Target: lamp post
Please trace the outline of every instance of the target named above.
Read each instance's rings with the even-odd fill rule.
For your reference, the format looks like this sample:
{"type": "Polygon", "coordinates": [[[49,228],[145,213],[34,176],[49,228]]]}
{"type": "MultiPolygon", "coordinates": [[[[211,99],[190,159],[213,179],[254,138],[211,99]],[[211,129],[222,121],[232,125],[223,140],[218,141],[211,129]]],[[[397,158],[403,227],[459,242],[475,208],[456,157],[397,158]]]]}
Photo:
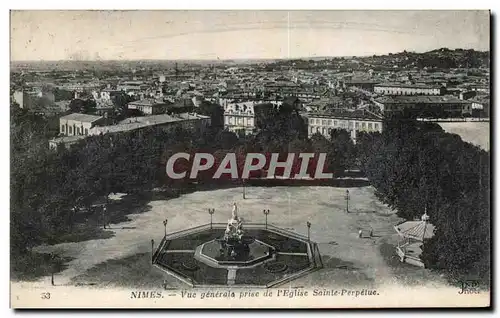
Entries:
{"type": "Polygon", "coordinates": [[[307,225],[308,231],[308,240],[310,243],[310,230],[311,224],[308,220],[306,224],[307,225]]]}
{"type": "Polygon", "coordinates": [[[209,207],[208,212],[210,215],[210,229],[213,229],[213,217],[212,217],[215,211],[216,210],[212,208],[211,210],[209,207]]]}
{"type": "Polygon", "coordinates": [[[163,221],[164,229],[164,234],[165,238],[167,234],[167,229],[166,229],[168,221],[168,219],[166,219],[163,221]]]}
{"type": "Polygon", "coordinates": [[[102,212],[103,212],[103,228],[106,229],[106,216],[107,208],[105,204],[104,204],[102,212]]]}
{"type": "Polygon", "coordinates": [[[54,276],[55,268],[55,259],[56,257],[54,253],[51,253],[50,257],[51,261],[51,285],[54,286],[55,286],[54,276]]]}
{"type": "Polygon", "coordinates": [[[265,227],[267,230],[268,226],[268,214],[271,212],[269,211],[271,210],[267,209],[268,210],[264,209],[263,212],[265,216],[265,227]]]}
{"type": "Polygon", "coordinates": [[[246,197],[245,195],[246,195],[245,191],[246,193],[245,184],[245,179],[242,179],[243,191],[243,199],[247,198],[246,197]]]}
{"type": "Polygon", "coordinates": [[[345,198],[346,202],[346,212],[349,213],[349,201],[350,199],[349,190],[346,190],[345,198]]]}
{"type": "Polygon", "coordinates": [[[154,239],[151,239],[151,252],[152,250],[151,256],[151,260],[153,264],[154,262],[154,239]]]}

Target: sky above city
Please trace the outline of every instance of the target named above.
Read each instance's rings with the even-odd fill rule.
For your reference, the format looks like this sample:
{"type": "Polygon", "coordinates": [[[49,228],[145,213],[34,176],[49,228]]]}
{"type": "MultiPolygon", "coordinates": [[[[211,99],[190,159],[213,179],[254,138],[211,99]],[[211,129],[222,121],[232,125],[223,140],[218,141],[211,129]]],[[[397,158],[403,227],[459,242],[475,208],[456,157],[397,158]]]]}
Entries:
{"type": "Polygon", "coordinates": [[[147,59],[222,59],[291,58],[308,57],[371,55],[409,51],[422,52],[444,47],[483,50],[490,50],[489,11],[11,11],[11,61],[41,60],[124,60],[147,59]]]}

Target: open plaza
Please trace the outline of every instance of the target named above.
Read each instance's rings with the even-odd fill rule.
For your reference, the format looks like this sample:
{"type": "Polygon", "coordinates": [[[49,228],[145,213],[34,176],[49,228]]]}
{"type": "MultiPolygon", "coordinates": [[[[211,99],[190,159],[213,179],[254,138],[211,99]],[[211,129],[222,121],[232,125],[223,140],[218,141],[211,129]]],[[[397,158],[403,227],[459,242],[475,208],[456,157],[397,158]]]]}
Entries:
{"type": "MultiPolygon", "coordinates": [[[[251,286],[316,288],[318,293],[331,289],[356,287],[369,288],[391,284],[402,285],[443,286],[447,284],[442,277],[426,269],[401,262],[395,251],[400,238],[394,227],[402,221],[386,206],[378,201],[374,194],[374,190],[371,186],[350,188],[309,186],[278,187],[247,187],[244,200],[241,187],[190,193],[173,199],[148,201],[144,206],[128,215],[129,221],[109,225],[107,231],[112,234],[107,238],[40,246],[33,250],[39,253],[56,253],[70,260],[62,271],[54,274],[55,286],[94,286],[100,288],[189,288],[193,286],[234,285],[251,286]],[[274,249],[280,253],[271,253],[274,259],[260,264],[231,271],[223,266],[218,266],[194,256],[197,248],[210,257],[219,258],[219,244],[214,241],[223,237],[226,225],[231,218],[235,202],[237,206],[237,216],[243,220],[243,230],[260,246],[252,245],[252,251],[257,259],[274,249]],[[152,253],[159,253],[168,260],[179,265],[193,280],[180,278],[167,269],[152,263],[152,253]],[[176,234],[197,227],[208,231],[200,236],[172,239],[176,234]],[[293,271],[298,272],[311,267],[307,273],[286,279],[293,271]],[[160,248],[166,238],[170,238],[170,248],[160,248]],[[315,251],[313,257],[308,256],[309,242],[315,251]],[[347,212],[346,191],[349,190],[349,211],[347,212]],[[189,274],[201,267],[205,269],[197,274],[189,274]],[[266,216],[269,231],[265,228],[266,216]],[[314,265],[316,258],[320,264],[314,265]],[[294,238],[294,242],[287,235],[294,238]]],[[[31,282],[18,282],[21,286],[33,288],[50,286],[50,275],[31,282]]],[[[126,195],[114,195],[115,202],[126,199],[126,195]]]]}

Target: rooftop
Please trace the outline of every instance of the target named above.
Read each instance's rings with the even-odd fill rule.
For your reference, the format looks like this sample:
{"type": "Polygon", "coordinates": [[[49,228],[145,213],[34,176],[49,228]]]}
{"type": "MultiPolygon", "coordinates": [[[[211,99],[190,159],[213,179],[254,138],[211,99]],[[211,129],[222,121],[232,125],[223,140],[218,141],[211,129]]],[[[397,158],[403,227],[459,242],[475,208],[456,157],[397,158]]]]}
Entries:
{"type": "Polygon", "coordinates": [[[189,119],[187,120],[196,119],[208,119],[211,117],[195,113],[181,113],[176,115],[182,119],[189,119]]]}
{"type": "Polygon", "coordinates": [[[133,101],[129,103],[129,105],[146,106],[156,106],[165,105],[166,103],[162,101],[153,99],[140,99],[142,100],[133,101]]]}
{"type": "Polygon", "coordinates": [[[131,124],[137,123],[149,125],[160,124],[170,122],[179,121],[180,118],[176,117],[166,114],[160,114],[162,115],[158,115],[139,117],[134,117],[128,118],[119,122],[116,126],[131,124]]]}
{"type": "Polygon", "coordinates": [[[351,80],[346,80],[345,83],[348,84],[379,84],[380,82],[381,81],[377,81],[368,79],[353,79],[351,80]]]}
{"type": "Polygon", "coordinates": [[[408,104],[417,103],[461,103],[465,104],[470,102],[458,99],[454,96],[446,95],[444,96],[383,96],[376,99],[377,102],[385,104],[394,103],[399,103],[397,104],[406,103],[410,103],[408,104]]]}
{"type": "Polygon", "coordinates": [[[183,113],[176,116],[167,115],[167,114],[149,116],[129,118],[119,122],[118,124],[109,126],[100,126],[92,128],[89,132],[92,135],[103,133],[111,133],[118,132],[131,131],[137,129],[174,122],[197,119],[205,119],[210,117],[197,114],[192,114],[183,113]]]}
{"type": "Polygon", "coordinates": [[[85,122],[93,122],[103,118],[102,116],[91,115],[87,114],[75,113],[74,113],[60,117],[60,119],[71,120],[85,122]]]}
{"type": "Polygon", "coordinates": [[[409,221],[396,225],[395,228],[398,233],[403,236],[419,240],[423,240],[425,238],[429,238],[433,237],[435,228],[433,225],[425,221],[420,220],[418,221],[409,221]]]}
{"type": "Polygon", "coordinates": [[[210,117],[194,113],[182,113],[180,114],[172,115],[164,114],[148,116],[128,118],[119,122],[116,126],[132,124],[154,125],[166,123],[186,120],[199,119],[209,118],[210,117]]]}
{"type": "Polygon", "coordinates": [[[133,122],[131,123],[124,123],[115,125],[105,126],[100,126],[94,127],[89,130],[89,135],[98,135],[100,134],[120,132],[129,131],[149,126],[148,124],[139,122],[133,122]]]}
{"type": "Polygon", "coordinates": [[[487,94],[487,96],[481,95],[479,95],[474,97],[469,100],[470,101],[477,103],[488,103],[490,102],[490,98],[487,94]]]}
{"type": "Polygon", "coordinates": [[[53,142],[58,144],[61,143],[71,143],[76,142],[79,140],[86,138],[88,136],[82,135],[77,135],[75,136],[64,136],[51,139],[48,141],[53,142]]]}
{"type": "Polygon", "coordinates": [[[142,81],[136,81],[131,80],[127,81],[124,81],[119,84],[121,85],[142,85],[145,83],[142,81]]]}
{"type": "Polygon", "coordinates": [[[392,87],[411,88],[420,88],[433,89],[437,89],[441,87],[440,85],[428,85],[420,83],[409,84],[403,83],[382,83],[375,86],[382,87],[392,87]]]}

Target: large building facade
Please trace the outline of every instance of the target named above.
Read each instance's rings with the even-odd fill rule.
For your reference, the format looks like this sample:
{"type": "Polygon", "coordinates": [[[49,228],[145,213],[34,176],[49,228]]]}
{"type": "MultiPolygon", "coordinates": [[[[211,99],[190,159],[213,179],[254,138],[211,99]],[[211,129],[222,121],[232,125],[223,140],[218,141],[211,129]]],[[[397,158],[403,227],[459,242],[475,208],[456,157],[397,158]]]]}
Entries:
{"type": "Polygon", "coordinates": [[[148,116],[128,118],[114,125],[107,126],[97,125],[102,117],[89,115],[77,114],[72,114],[61,118],[61,129],[69,132],[71,134],[56,138],[49,140],[49,147],[55,149],[60,143],[68,148],[79,141],[89,136],[122,133],[149,128],[161,129],[167,131],[177,128],[203,130],[211,125],[211,121],[210,117],[194,113],[180,113],[182,114],[169,115],[167,114],[148,116]],[[92,116],[88,117],[74,116],[74,115],[92,116]],[[92,117],[98,117],[94,120],[92,117]],[[84,127],[79,129],[78,127],[84,127]]]}
{"type": "Polygon", "coordinates": [[[229,103],[224,106],[224,127],[228,130],[237,133],[251,134],[254,130],[255,126],[255,116],[254,109],[255,101],[246,101],[248,102],[234,103],[229,103]]]}
{"type": "Polygon", "coordinates": [[[147,115],[154,115],[161,114],[165,113],[165,112],[167,108],[167,104],[166,103],[157,101],[153,99],[141,99],[141,100],[130,102],[128,105],[128,109],[133,109],[138,110],[144,114],[147,115]]]}
{"type": "Polygon", "coordinates": [[[356,142],[358,133],[361,132],[382,132],[382,118],[379,116],[371,112],[362,110],[350,111],[342,110],[344,111],[338,111],[327,113],[307,113],[308,127],[308,136],[310,137],[317,133],[329,138],[332,130],[337,129],[342,129],[349,132],[353,141],[356,142]]]}
{"type": "Polygon", "coordinates": [[[225,101],[221,105],[224,109],[224,128],[230,131],[237,133],[249,134],[253,133],[256,126],[255,119],[255,106],[257,105],[270,104],[279,107],[284,103],[281,101],[263,101],[251,100],[249,101],[225,101]]]}
{"type": "Polygon", "coordinates": [[[84,136],[89,135],[89,131],[94,127],[101,123],[105,119],[101,116],[90,115],[86,114],[75,113],[63,116],[59,119],[60,133],[61,135],[70,136],[84,136]]]}
{"type": "Polygon", "coordinates": [[[447,96],[386,96],[379,98],[374,101],[386,115],[406,112],[411,113],[417,116],[422,117],[444,118],[458,116],[468,116],[472,115],[472,101],[461,100],[453,96],[447,96]]]}

